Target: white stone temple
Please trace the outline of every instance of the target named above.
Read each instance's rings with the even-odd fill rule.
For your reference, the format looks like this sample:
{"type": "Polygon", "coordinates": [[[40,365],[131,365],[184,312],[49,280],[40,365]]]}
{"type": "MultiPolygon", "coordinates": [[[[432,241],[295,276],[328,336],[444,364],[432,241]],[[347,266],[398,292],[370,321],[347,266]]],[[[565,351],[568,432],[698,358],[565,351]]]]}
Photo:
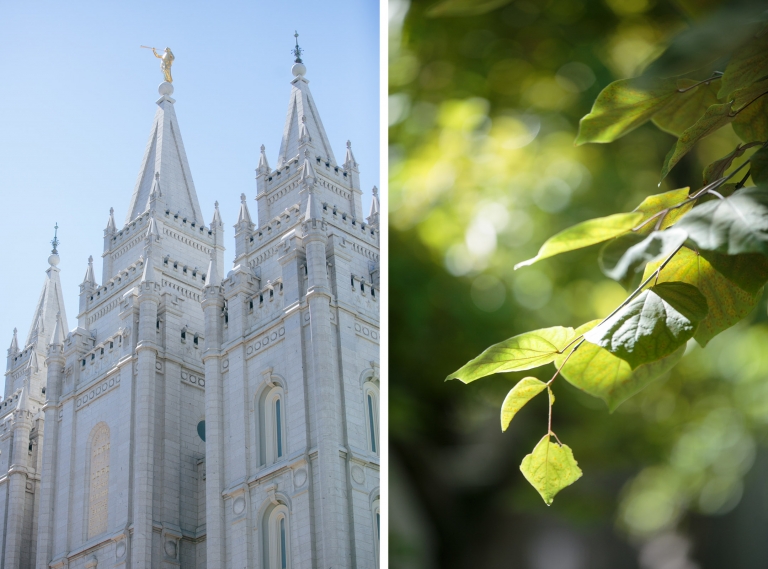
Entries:
{"type": "Polygon", "coordinates": [[[5,391],[0,408],[0,569],[160,568],[209,569],[377,568],[379,529],[379,205],[375,187],[369,216],[363,217],[358,167],[348,142],[343,163],[337,163],[306,78],[298,49],[286,121],[275,169],[271,168],[263,145],[256,174],[257,221],[252,218],[244,194],[234,228],[235,266],[223,275],[224,226],[217,204],[209,224],[204,223],[175,112],[172,83],[161,83],[155,116],[124,224],[118,225],[111,210],[104,234],[100,285],[90,258],[80,292],[77,326],[70,329],[65,311],[56,239],[27,338],[14,334],[8,353],[5,391]]]}

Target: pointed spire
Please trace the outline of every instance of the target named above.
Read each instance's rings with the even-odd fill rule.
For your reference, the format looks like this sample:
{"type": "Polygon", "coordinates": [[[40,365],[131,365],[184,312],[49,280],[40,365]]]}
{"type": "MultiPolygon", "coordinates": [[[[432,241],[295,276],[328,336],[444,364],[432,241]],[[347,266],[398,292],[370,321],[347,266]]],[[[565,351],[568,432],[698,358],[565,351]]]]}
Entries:
{"type": "Polygon", "coordinates": [[[296,56],[296,61],[292,68],[293,79],[287,115],[279,153],[277,167],[282,169],[282,165],[300,155],[300,147],[305,143],[313,149],[313,155],[319,155],[335,165],[336,161],[306,79],[306,68],[300,57],[303,51],[297,44],[293,51],[296,56]],[[302,140],[308,141],[302,144],[302,140]]]}
{"type": "Polygon", "coordinates": [[[312,164],[311,157],[309,149],[306,149],[304,155],[304,161],[302,164],[300,172],[299,182],[301,186],[306,188],[314,185],[317,179],[316,173],[312,164]]]}
{"type": "Polygon", "coordinates": [[[141,283],[148,283],[155,282],[155,274],[153,265],[152,256],[151,245],[148,245],[145,250],[143,257],[144,265],[142,276],[141,283]]]}
{"type": "Polygon", "coordinates": [[[241,201],[240,209],[237,221],[238,226],[243,223],[251,224],[252,222],[250,214],[247,205],[247,200],[246,196],[243,192],[240,197],[241,201]]]}
{"type": "Polygon", "coordinates": [[[181,216],[198,223],[203,219],[174,108],[174,100],[170,97],[169,84],[164,82],[161,86],[161,97],[157,102],[158,108],[155,115],[150,135],[142,161],[137,181],[132,195],[125,222],[129,223],[145,211],[151,194],[155,192],[172,211],[178,211],[181,216]],[[162,173],[163,181],[161,192],[156,174],[162,173]]]}
{"type": "Polygon", "coordinates": [[[211,252],[206,281],[206,287],[211,286],[220,286],[221,282],[221,278],[219,272],[218,265],[216,259],[216,253],[215,249],[212,249],[211,252]]]}
{"type": "Polygon", "coordinates": [[[369,219],[375,215],[378,216],[380,207],[378,195],[378,188],[374,185],[372,191],[373,194],[370,211],[369,215],[369,219]]]}
{"type": "Polygon", "coordinates": [[[63,297],[59,275],[60,271],[57,266],[60,261],[57,249],[59,242],[57,235],[58,224],[56,225],[54,238],[51,242],[53,246],[52,253],[48,258],[49,265],[41,292],[33,315],[31,327],[24,345],[28,346],[35,341],[42,341],[44,346],[49,340],[48,335],[53,329],[57,312],[61,312],[64,325],[66,326],[66,316],[63,297]]]}
{"type": "Polygon", "coordinates": [[[346,144],[346,155],[344,165],[343,165],[346,170],[351,170],[357,167],[357,163],[353,154],[351,147],[351,141],[348,140],[346,144]]]}
{"type": "Polygon", "coordinates": [[[18,400],[16,408],[17,411],[26,411],[28,408],[28,387],[26,381],[21,390],[18,400]]]}
{"type": "Polygon", "coordinates": [[[148,227],[145,238],[145,240],[150,247],[154,243],[161,239],[160,234],[158,228],[158,224],[155,219],[154,212],[151,212],[150,215],[148,227]]]}
{"type": "Polygon", "coordinates": [[[149,196],[149,200],[147,206],[149,208],[151,203],[156,201],[162,196],[162,192],[160,187],[159,178],[160,175],[159,172],[155,172],[154,180],[149,196]]]}
{"type": "Polygon", "coordinates": [[[223,225],[222,222],[219,209],[219,202],[215,200],[215,209],[213,217],[210,226],[212,229],[221,227],[223,225]]]}
{"type": "MultiPolygon", "coordinates": [[[[36,350],[32,350],[29,361],[28,360],[27,368],[31,370],[32,373],[36,373],[40,370],[37,355],[36,350]]],[[[54,331],[57,329],[55,327],[54,331]]]]}
{"type": "Polygon", "coordinates": [[[65,332],[64,325],[62,321],[62,317],[61,312],[57,312],[56,320],[49,344],[50,346],[59,345],[59,346],[63,345],[65,332]]]}
{"type": "Polygon", "coordinates": [[[265,146],[262,144],[260,148],[260,156],[258,165],[257,169],[257,173],[262,174],[267,174],[270,172],[270,168],[268,162],[265,152],[265,146]]]}
{"type": "Polygon", "coordinates": [[[107,234],[112,234],[116,232],[116,226],[114,216],[114,208],[110,207],[110,211],[108,223],[106,228],[105,231],[107,234]]]}
{"type": "Polygon", "coordinates": [[[18,353],[19,351],[18,341],[17,336],[17,328],[13,328],[13,335],[11,343],[8,351],[9,355],[18,353]]]}
{"type": "Polygon", "coordinates": [[[83,284],[89,283],[94,285],[96,284],[93,267],[93,257],[89,255],[87,270],[84,279],[83,284]]]}

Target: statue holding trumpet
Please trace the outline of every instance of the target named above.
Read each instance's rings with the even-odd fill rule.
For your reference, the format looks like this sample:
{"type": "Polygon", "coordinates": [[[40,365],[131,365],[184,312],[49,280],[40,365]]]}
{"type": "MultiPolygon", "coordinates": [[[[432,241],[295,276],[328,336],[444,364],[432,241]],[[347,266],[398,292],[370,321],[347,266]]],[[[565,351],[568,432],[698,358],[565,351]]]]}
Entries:
{"type": "Polygon", "coordinates": [[[166,82],[172,83],[171,67],[175,58],[170,48],[166,47],[162,55],[158,53],[156,48],[142,45],[141,48],[152,49],[155,56],[161,60],[161,68],[166,82]]]}

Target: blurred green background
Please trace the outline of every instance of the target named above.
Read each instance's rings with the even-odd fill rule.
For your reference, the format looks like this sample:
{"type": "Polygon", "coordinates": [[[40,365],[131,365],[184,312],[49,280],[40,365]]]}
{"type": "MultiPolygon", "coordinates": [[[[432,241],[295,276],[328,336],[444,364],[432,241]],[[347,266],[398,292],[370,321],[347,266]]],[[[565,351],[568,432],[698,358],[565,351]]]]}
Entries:
{"type": "MultiPolygon", "coordinates": [[[[706,139],[657,187],[662,161],[675,139],[648,124],[610,145],[573,146],[579,119],[588,112],[599,91],[613,80],[637,75],[673,35],[717,8],[717,2],[645,0],[450,0],[440,3],[390,1],[390,214],[390,397],[390,566],[395,568],[690,569],[768,567],[768,328],[765,299],[746,321],[713,340],[705,351],[692,344],[679,367],[610,414],[603,403],[557,379],[553,429],[573,450],[585,475],[547,507],[519,471],[520,462],[546,432],[546,397],[539,397],[520,412],[505,435],[499,429],[499,410],[505,394],[523,374],[502,374],[467,385],[442,379],[491,344],[528,330],[555,325],[575,326],[609,313],[627,294],[598,271],[595,248],[564,255],[515,272],[512,265],[534,255],[545,238],[581,220],[632,209],[648,194],[700,183],[703,166],[733,150],[739,141],[729,127],[706,139]]],[[[535,371],[546,381],[554,371],[550,366],[535,371]]]]}

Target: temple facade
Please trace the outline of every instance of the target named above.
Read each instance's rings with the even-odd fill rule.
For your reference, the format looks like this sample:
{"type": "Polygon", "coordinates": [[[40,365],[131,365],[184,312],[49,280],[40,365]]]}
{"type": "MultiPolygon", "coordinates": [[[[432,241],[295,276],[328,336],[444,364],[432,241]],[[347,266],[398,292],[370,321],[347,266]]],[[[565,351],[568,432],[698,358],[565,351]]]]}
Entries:
{"type": "Polygon", "coordinates": [[[377,568],[379,529],[379,201],[374,187],[370,213],[363,215],[358,165],[348,142],[343,163],[337,163],[310,90],[299,51],[293,68],[288,111],[275,169],[270,166],[262,145],[256,175],[257,218],[252,217],[244,194],[234,228],[235,267],[224,274],[225,229],[217,203],[208,225],[203,219],[174,108],[173,85],[164,81],[137,181],[122,225],[111,210],[104,233],[100,283],[91,257],[80,289],[77,326],[69,329],[59,277],[60,258],[55,242],[30,331],[23,343],[15,330],[8,353],[5,392],[0,408],[0,569],[201,568],[377,568]]]}

